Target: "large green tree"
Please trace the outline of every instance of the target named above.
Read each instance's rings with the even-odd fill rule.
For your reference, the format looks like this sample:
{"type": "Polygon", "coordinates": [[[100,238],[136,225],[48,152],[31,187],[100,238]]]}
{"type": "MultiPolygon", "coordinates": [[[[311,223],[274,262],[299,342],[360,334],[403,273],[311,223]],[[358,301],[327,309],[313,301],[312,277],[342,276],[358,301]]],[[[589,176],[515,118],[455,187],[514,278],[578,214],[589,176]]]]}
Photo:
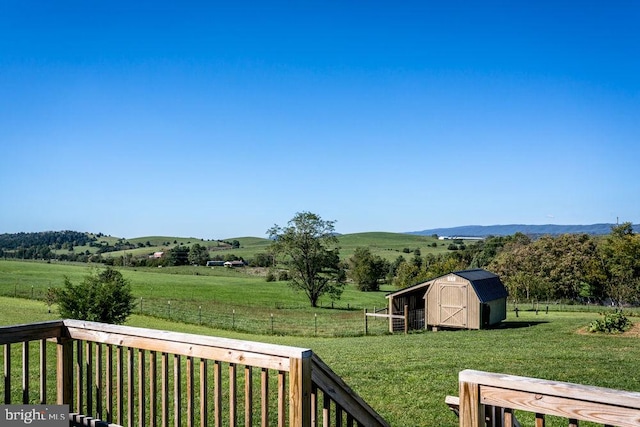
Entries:
{"type": "Polygon", "coordinates": [[[312,306],[316,307],[321,296],[328,295],[333,299],[340,298],[345,282],[346,275],[339,257],[339,247],[334,228],[335,221],[326,221],[316,214],[309,212],[299,212],[283,227],[275,225],[266,232],[273,241],[271,248],[272,252],[280,257],[280,262],[289,270],[289,283],[295,289],[305,292],[312,306]]]}
{"type": "Polygon", "coordinates": [[[348,275],[357,285],[359,290],[364,291],[378,291],[380,286],[380,281],[383,280],[390,267],[390,263],[379,256],[372,254],[368,248],[364,247],[357,247],[353,256],[349,258],[348,262],[349,266],[348,275]]]}
{"type": "Polygon", "coordinates": [[[620,225],[614,226],[611,233],[600,247],[602,263],[605,267],[607,279],[606,294],[613,302],[619,305],[626,303],[637,303],[640,299],[640,235],[634,233],[631,223],[627,222],[620,225]]]}
{"type": "Polygon", "coordinates": [[[61,316],[67,318],[117,324],[123,323],[131,313],[135,306],[134,300],[129,282],[124,278],[120,272],[110,267],[100,271],[94,270],[78,284],[73,284],[69,279],[65,277],[64,287],[56,291],[56,298],[61,316]]]}

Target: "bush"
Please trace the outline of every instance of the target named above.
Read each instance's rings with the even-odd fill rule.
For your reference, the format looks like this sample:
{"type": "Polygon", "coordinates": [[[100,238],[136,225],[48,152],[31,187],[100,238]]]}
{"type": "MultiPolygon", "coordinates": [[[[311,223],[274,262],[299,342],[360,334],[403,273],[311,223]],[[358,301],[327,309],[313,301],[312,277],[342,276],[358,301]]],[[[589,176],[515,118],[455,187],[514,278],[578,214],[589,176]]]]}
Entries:
{"type": "Polygon", "coordinates": [[[272,282],[276,281],[276,277],[274,273],[272,272],[268,272],[265,279],[267,283],[268,282],[272,282]]]}
{"type": "Polygon", "coordinates": [[[80,284],[75,285],[65,276],[64,287],[56,291],[56,298],[61,316],[67,318],[116,324],[124,323],[135,307],[134,299],[129,282],[125,279],[120,272],[110,267],[100,271],[96,270],[86,276],[80,284]]]}
{"type": "Polygon", "coordinates": [[[590,332],[619,333],[622,333],[630,328],[632,324],[625,314],[620,310],[616,310],[615,312],[603,313],[603,319],[596,320],[590,323],[589,328],[590,332]]]}

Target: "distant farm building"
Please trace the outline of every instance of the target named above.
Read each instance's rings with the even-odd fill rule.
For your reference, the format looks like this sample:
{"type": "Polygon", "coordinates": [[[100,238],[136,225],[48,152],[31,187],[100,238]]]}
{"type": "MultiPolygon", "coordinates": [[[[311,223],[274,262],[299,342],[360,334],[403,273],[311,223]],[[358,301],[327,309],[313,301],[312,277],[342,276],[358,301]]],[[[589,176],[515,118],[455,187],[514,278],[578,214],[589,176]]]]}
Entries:
{"type": "Polygon", "coordinates": [[[225,261],[223,265],[230,268],[233,267],[243,267],[245,266],[245,262],[242,260],[234,260],[232,261],[225,261]]]}
{"type": "MultiPolygon", "coordinates": [[[[388,313],[392,315],[403,315],[407,305],[408,330],[438,328],[483,329],[501,323],[506,317],[506,303],[508,292],[497,275],[482,269],[475,269],[453,272],[422,283],[417,284],[387,295],[388,303],[388,313]]],[[[404,331],[404,321],[397,318],[389,317],[389,332],[404,331]]]]}
{"type": "Polygon", "coordinates": [[[207,267],[222,266],[226,265],[225,264],[225,261],[221,260],[208,260],[206,264],[207,267]]]}
{"type": "Polygon", "coordinates": [[[162,251],[158,251],[154,253],[148,257],[151,259],[159,259],[163,257],[164,256],[164,252],[162,251]]]}

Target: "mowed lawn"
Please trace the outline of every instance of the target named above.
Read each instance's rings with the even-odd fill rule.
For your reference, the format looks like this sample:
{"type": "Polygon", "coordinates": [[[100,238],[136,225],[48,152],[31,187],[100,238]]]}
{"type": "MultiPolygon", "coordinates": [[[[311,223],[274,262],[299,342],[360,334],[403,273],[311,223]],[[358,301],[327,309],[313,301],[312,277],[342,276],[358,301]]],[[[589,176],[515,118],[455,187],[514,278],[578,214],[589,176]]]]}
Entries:
{"type": "MultiPolygon", "coordinates": [[[[573,382],[636,391],[640,391],[640,370],[636,367],[640,355],[640,337],[634,331],[623,336],[610,336],[584,333],[583,328],[591,321],[599,317],[597,313],[579,313],[551,312],[547,314],[522,311],[517,319],[511,313],[502,328],[483,331],[445,331],[395,335],[330,338],[278,336],[241,333],[135,315],[126,323],[129,325],[266,342],[310,348],[318,355],[393,426],[457,426],[457,420],[444,403],[445,395],[457,393],[457,374],[464,369],[473,369],[573,382]]],[[[57,315],[48,313],[46,305],[42,302],[0,297],[0,324],[6,325],[54,319],[57,315]]],[[[552,418],[547,425],[557,425],[552,418]]]]}

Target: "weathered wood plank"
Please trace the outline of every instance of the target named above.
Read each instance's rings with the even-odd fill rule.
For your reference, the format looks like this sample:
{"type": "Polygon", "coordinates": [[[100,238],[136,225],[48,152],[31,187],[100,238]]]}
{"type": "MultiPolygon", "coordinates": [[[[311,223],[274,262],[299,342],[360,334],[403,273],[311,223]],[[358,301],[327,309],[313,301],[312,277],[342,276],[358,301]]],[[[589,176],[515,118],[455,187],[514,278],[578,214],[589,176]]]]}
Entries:
{"type": "Polygon", "coordinates": [[[584,396],[577,394],[560,397],[522,391],[505,389],[489,386],[480,386],[481,403],[487,405],[496,405],[535,413],[551,415],[565,418],[592,422],[602,424],[611,424],[623,427],[640,426],[640,409],[588,401],[584,400],[584,396]]]}
{"type": "MultiPolygon", "coordinates": [[[[175,343],[231,350],[242,353],[268,355],[285,358],[300,357],[305,353],[310,352],[309,349],[249,341],[165,331],[143,328],[67,319],[63,321],[72,339],[89,339],[76,336],[81,331],[95,337],[92,341],[106,342],[107,337],[116,336],[122,339],[127,336],[145,341],[145,340],[175,343]]],[[[234,362],[225,358],[219,358],[219,361],[234,362]]],[[[233,363],[243,363],[241,360],[233,363]]],[[[189,355],[180,353],[182,355],[189,355]]]]}
{"type": "Polygon", "coordinates": [[[57,321],[40,322],[28,324],[5,326],[0,327],[0,344],[6,344],[23,342],[28,341],[35,341],[43,339],[56,338],[61,338],[66,336],[63,326],[64,325],[62,321],[57,320],[57,321]]]}
{"type": "Polygon", "coordinates": [[[464,370],[459,373],[459,377],[460,381],[469,382],[474,382],[480,384],[502,388],[518,390],[526,390],[530,392],[545,395],[562,397],[569,396],[581,396],[581,400],[593,402],[640,409],[640,392],[625,391],[606,388],[532,378],[470,370],[464,370]]]}
{"type": "Polygon", "coordinates": [[[88,416],[93,416],[93,402],[94,404],[93,395],[93,360],[92,343],[87,341],[85,344],[85,375],[86,383],[85,387],[86,399],[86,412],[83,413],[88,416]]]}
{"type": "Polygon", "coordinates": [[[87,414],[84,407],[85,403],[83,390],[84,386],[84,347],[82,341],[75,341],[76,353],[75,366],[76,388],[76,412],[82,414],[87,414]]]}
{"type": "Polygon", "coordinates": [[[389,426],[389,424],[378,414],[338,376],[314,353],[311,358],[312,364],[312,380],[324,393],[329,394],[332,399],[348,413],[361,423],[368,426],[389,426]]]}

